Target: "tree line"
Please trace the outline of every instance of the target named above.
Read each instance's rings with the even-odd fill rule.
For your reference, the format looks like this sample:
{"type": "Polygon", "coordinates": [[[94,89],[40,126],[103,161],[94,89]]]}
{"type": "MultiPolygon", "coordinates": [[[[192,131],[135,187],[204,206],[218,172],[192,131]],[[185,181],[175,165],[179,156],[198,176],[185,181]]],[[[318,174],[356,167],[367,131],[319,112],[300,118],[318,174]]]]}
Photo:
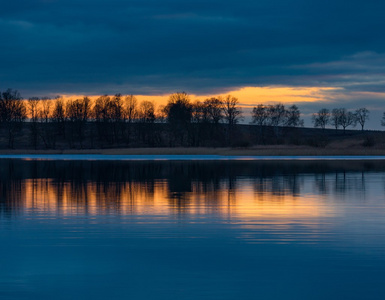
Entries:
{"type": "Polygon", "coordinates": [[[146,100],[139,102],[135,96],[117,94],[113,96],[103,95],[94,100],[87,97],[66,101],[59,97],[54,99],[31,97],[25,101],[17,90],[9,89],[0,93],[0,108],[1,144],[6,143],[8,148],[14,148],[16,139],[25,136],[29,136],[29,147],[55,149],[59,145],[72,148],[124,146],[223,146],[229,143],[234,132],[235,125],[243,118],[238,99],[229,95],[225,97],[214,97],[200,101],[192,102],[186,93],[175,93],[170,96],[167,105],[156,107],[155,103],[146,100]]]}
{"type": "MultiPolygon", "coordinates": [[[[358,123],[361,127],[361,130],[364,130],[365,123],[369,118],[369,110],[365,108],[360,108],[355,110],[354,112],[348,111],[344,108],[336,108],[331,111],[325,108],[323,108],[316,113],[312,115],[312,121],[315,127],[319,127],[323,129],[328,125],[332,126],[336,129],[342,127],[345,133],[346,128],[350,126],[355,127],[358,123]]],[[[383,118],[385,121],[385,112],[383,118]]],[[[382,125],[385,124],[382,120],[382,125]]]]}
{"type": "MultiPolygon", "coordinates": [[[[208,146],[232,146],[244,143],[277,143],[287,134],[304,125],[299,108],[295,105],[286,107],[282,104],[269,105],[259,104],[251,110],[253,128],[251,135],[240,128],[239,124],[244,118],[238,99],[229,95],[208,98],[202,101],[192,101],[185,92],[171,94],[166,105],[156,107],[155,103],[146,100],[139,102],[135,96],[117,94],[112,96],[104,95],[92,100],[88,97],[66,101],[58,96],[54,99],[31,97],[25,101],[17,90],[9,89],[0,93],[0,146],[14,148],[16,139],[24,147],[52,149],[59,148],[81,148],[120,147],[189,146],[193,147],[208,146]]],[[[345,130],[349,126],[360,124],[363,129],[370,112],[364,108],[359,109],[352,113],[342,108],[333,110],[323,109],[313,115],[313,126],[324,129],[328,125],[333,125],[337,129],[341,127],[345,130]]]]}

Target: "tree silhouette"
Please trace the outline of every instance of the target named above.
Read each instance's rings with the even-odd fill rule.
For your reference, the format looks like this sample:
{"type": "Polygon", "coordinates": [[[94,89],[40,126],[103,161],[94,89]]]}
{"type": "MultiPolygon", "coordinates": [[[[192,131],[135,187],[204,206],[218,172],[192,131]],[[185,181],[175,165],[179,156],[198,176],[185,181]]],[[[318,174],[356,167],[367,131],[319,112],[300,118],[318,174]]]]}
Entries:
{"type": "Polygon", "coordinates": [[[67,116],[70,126],[70,144],[73,148],[75,140],[79,142],[81,148],[83,148],[83,144],[85,137],[85,128],[88,120],[89,120],[91,113],[90,99],[87,97],[83,97],[83,99],[75,99],[77,100],[67,102],[66,108],[66,112],[67,116]]]}
{"type": "Polygon", "coordinates": [[[341,110],[343,109],[341,109],[336,108],[332,110],[330,118],[330,124],[334,126],[336,130],[339,128],[340,124],[340,120],[341,110]]]}
{"type": "Polygon", "coordinates": [[[141,102],[139,106],[139,111],[138,115],[139,117],[138,119],[140,127],[139,126],[141,140],[142,142],[151,146],[154,146],[155,137],[154,128],[154,124],[156,119],[155,110],[155,106],[153,102],[144,100],[146,101],[141,102]]]}
{"type": "Polygon", "coordinates": [[[127,135],[126,139],[128,144],[130,143],[132,132],[132,124],[136,119],[138,116],[138,102],[135,96],[131,95],[129,95],[125,97],[125,102],[126,112],[125,112],[127,120],[128,125],[127,128],[127,135]]]}
{"type": "Polygon", "coordinates": [[[365,108],[360,108],[356,110],[354,114],[355,114],[356,121],[361,125],[361,129],[362,131],[364,130],[364,126],[366,122],[369,118],[369,110],[365,108]]]}
{"type": "Polygon", "coordinates": [[[108,144],[112,144],[113,140],[111,134],[111,99],[108,95],[104,95],[97,98],[92,111],[92,115],[95,121],[97,129],[99,142],[102,144],[106,141],[108,144]]]}
{"type": "Polygon", "coordinates": [[[0,120],[2,125],[6,128],[8,135],[8,148],[14,148],[14,141],[16,132],[20,130],[22,126],[22,122],[26,119],[27,115],[26,107],[22,101],[22,98],[20,94],[17,90],[8,89],[4,92],[0,93],[0,120]]]}
{"type": "Polygon", "coordinates": [[[323,131],[328,123],[329,125],[330,117],[330,112],[328,109],[324,108],[313,114],[312,117],[312,121],[314,125],[315,128],[319,127],[323,129],[323,131]]]}
{"type": "Polygon", "coordinates": [[[348,126],[355,126],[357,121],[356,122],[356,117],[354,113],[348,111],[344,108],[341,108],[340,111],[339,119],[339,123],[343,128],[344,133],[345,135],[345,131],[348,126]]]}
{"type": "Polygon", "coordinates": [[[27,104],[27,108],[30,119],[31,138],[31,142],[35,150],[36,148],[37,150],[39,132],[38,129],[38,123],[40,111],[39,106],[40,99],[37,97],[31,97],[30,99],[29,97],[27,104]]]}
{"type": "Polygon", "coordinates": [[[174,140],[179,139],[179,143],[184,146],[185,140],[190,128],[192,117],[192,106],[189,99],[188,95],[185,93],[175,93],[170,96],[168,103],[164,108],[169,126],[171,132],[174,140]]]}
{"type": "Polygon", "coordinates": [[[286,120],[285,125],[289,127],[302,127],[304,126],[304,122],[300,117],[300,111],[296,105],[293,105],[289,107],[286,112],[286,120]]]}
{"type": "Polygon", "coordinates": [[[258,104],[257,106],[253,108],[252,113],[252,123],[253,123],[260,127],[265,126],[268,118],[267,112],[267,108],[266,106],[262,104],[258,104]]]}
{"type": "Polygon", "coordinates": [[[223,106],[224,118],[226,122],[228,125],[226,137],[227,141],[226,140],[227,144],[230,144],[230,140],[233,140],[234,136],[234,130],[235,126],[242,118],[242,112],[239,106],[239,102],[238,98],[228,95],[221,101],[223,102],[223,106]]]}
{"type": "Polygon", "coordinates": [[[284,125],[286,122],[286,112],[285,107],[283,104],[279,103],[280,104],[273,105],[269,105],[267,108],[267,123],[268,125],[273,127],[274,133],[276,138],[280,138],[280,129],[279,127],[284,125]]]}
{"type": "Polygon", "coordinates": [[[239,106],[239,102],[238,98],[228,95],[222,100],[223,104],[224,118],[229,126],[231,127],[239,122],[242,118],[242,112],[239,106]]]}
{"type": "Polygon", "coordinates": [[[56,128],[56,134],[60,136],[64,136],[65,134],[65,124],[67,120],[66,112],[65,109],[65,105],[63,99],[59,98],[58,97],[55,101],[53,110],[52,115],[52,121],[56,128]]]}
{"type": "Polygon", "coordinates": [[[204,104],[204,109],[209,121],[210,122],[217,125],[224,118],[223,109],[223,102],[221,98],[217,98],[213,97],[212,98],[206,99],[203,104],[204,104]]]}

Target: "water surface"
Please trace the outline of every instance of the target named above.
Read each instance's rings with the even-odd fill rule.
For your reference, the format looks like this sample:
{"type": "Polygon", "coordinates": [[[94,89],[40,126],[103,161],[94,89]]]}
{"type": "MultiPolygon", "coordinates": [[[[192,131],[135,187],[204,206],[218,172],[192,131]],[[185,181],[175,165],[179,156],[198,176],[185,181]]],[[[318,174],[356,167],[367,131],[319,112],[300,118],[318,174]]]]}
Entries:
{"type": "Polygon", "coordinates": [[[379,161],[99,161],[76,161],[1,159],[0,168],[0,299],[296,299],[385,299],[385,162],[379,161]]]}

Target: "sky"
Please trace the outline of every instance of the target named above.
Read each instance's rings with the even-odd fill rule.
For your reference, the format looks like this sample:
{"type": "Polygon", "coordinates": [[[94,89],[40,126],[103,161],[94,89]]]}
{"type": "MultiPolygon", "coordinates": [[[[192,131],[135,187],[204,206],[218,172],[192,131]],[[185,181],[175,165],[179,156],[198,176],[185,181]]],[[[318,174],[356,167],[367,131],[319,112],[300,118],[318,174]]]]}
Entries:
{"type": "Polygon", "coordinates": [[[245,107],[258,103],[276,102],[297,103],[306,116],[323,107],[343,107],[354,109],[364,106],[372,111],[370,127],[379,129],[380,119],[385,107],[385,40],[383,32],[385,25],[385,1],[332,0],[241,0],[237,1],[221,0],[185,0],[181,1],[161,0],[33,0],[0,1],[0,91],[10,87],[19,90],[24,97],[58,95],[94,95],[119,93],[143,95],[154,99],[165,97],[170,93],[184,91],[196,97],[230,93],[236,95],[245,107]]]}

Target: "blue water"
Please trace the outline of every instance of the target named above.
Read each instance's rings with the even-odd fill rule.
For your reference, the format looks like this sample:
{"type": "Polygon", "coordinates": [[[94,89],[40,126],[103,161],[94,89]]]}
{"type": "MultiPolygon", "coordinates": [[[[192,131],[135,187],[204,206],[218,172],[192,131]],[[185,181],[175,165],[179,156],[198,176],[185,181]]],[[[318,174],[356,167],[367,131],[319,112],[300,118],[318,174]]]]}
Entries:
{"type": "Polygon", "coordinates": [[[385,299],[385,162],[343,161],[256,162],[244,161],[191,162],[47,161],[29,161],[6,159],[0,161],[0,299],[385,299]]]}

